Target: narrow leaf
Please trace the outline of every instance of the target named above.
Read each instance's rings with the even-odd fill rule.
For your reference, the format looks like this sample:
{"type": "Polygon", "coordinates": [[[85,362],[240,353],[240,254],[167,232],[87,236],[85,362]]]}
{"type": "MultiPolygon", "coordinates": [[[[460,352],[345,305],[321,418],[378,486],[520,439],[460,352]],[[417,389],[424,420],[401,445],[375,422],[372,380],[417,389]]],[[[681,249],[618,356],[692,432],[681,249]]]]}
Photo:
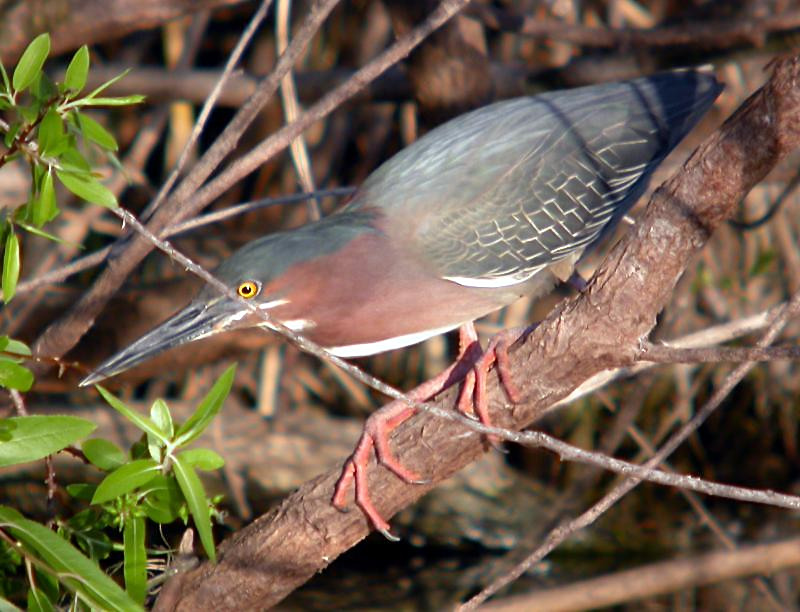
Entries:
{"type": "Polygon", "coordinates": [[[85,87],[90,63],[89,51],[87,45],[82,45],[73,56],[66,70],[64,82],[64,87],[74,94],[78,93],[85,87]]]}
{"type": "Polygon", "coordinates": [[[122,72],[99,86],[94,90],[87,95],[86,98],[87,99],[95,98],[97,96],[110,86],[117,82],[129,73],[131,69],[127,69],[122,72]]]}
{"type": "Polygon", "coordinates": [[[84,107],[82,106],[92,107],[103,106],[108,107],[125,106],[137,104],[144,102],[147,97],[137,94],[121,97],[97,97],[91,98],[89,97],[76,100],[70,103],[70,107],[84,107]]]}
{"type": "Polygon", "coordinates": [[[151,419],[170,439],[174,433],[174,427],[172,418],[167,405],[162,399],[156,399],[151,406],[150,415],[151,419]]]}
{"type": "Polygon", "coordinates": [[[55,416],[34,415],[23,417],[14,417],[0,420],[0,426],[4,433],[0,447],[0,467],[35,461],[51,454],[55,453],[89,435],[96,428],[96,424],[84,419],[65,415],[55,416]]]}
{"type": "Polygon", "coordinates": [[[50,240],[59,244],[67,245],[76,249],[81,250],[83,247],[69,241],[64,240],[53,234],[40,229],[32,225],[27,224],[16,220],[16,225],[35,235],[45,239],[50,240]]]}
{"type": "Polygon", "coordinates": [[[52,175],[49,171],[44,173],[38,195],[32,203],[32,226],[20,223],[21,227],[34,227],[36,230],[55,217],[58,213],[56,206],[55,193],[52,175]]]}
{"type": "Polygon", "coordinates": [[[145,544],[145,520],[141,517],[130,517],[125,523],[123,534],[124,564],[124,574],[126,591],[131,598],[140,604],[144,603],[147,592],[147,575],[146,571],[147,563],[145,544]]]}
{"type": "Polygon", "coordinates": [[[75,195],[91,203],[98,204],[109,208],[113,208],[117,207],[117,200],[113,193],[90,174],[79,174],[60,171],[56,171],[58,178],[67,189],[75,195]]]}
{"type": "Polygon", "coordinates": [[[10,81],[6,70],[4,64],[0,60],[0,77],[2,77],[2,81],[3,87],[5,94],[9,95],[13,94],[10,81]]]}
{"type": "Polygon", "coordinates": [[[133,423],[141,430],[161,440],[166,444],[169,440],[153,421],[132,409],[101,386],[97,385],[96,387],[107,403],[133,423]]]}
{"type": "Polygon", "coordinates": [[[15,293],[20,271],[20,256],[19,241],[13,229],[10,229],[6,238],[3,262],[2,285],[3,299],[7,303],[12,299],[15,293]]]}
{"type": "Polygon", "coordinates": [[[210,513],[203,486],[198,476],[192,467],[182,461],[180,457],[175,456],[173,460],[173,469],[180,488],[186,501],[189,511],[192,516],[199,536],[207,555],[212,562],[216,562],[216,556],[211,525],[210,513]]]}
{"type": "Polygon", "coordinates": [[[62,146],[62,142],[65,138],[62,116],[53,108],[49,108],[38,127],[38,140],[41,153],[46,156],[52,156],[58,147],[62,146]]]}
{"type": "Polygon", "coordinates": [[[92,504],[101,504],[126,494],[144,485],[156,475],[160,468],[157,462],[150,459],[134,460],[120,467],[108,475],[98,486],[92,499],[92,504]]]}
{"type": "Polygon", "coordinates": [[[95,143],[104,149],[111,151],[118,151],[118,145],[113,135],[101,124],[86,114],[77,112],[75,113],[79,128],[83,136],[87,139],[95,143]]]}
{"type": "Polygon", "coordinates": [[[73,546],[49,529],[33,521],[26,519],[16,510],[6,507],[0,507],[0,525],[15,539],[61,576],[60,580],[63,585],[91,606],[99,609],[129,611],[138,611],[143,609],[134,601],[109,577],[92,561],[82,554],[73,546]]]}
{"type": "Polygon", "coordinates": [[[18,92],[23,90],[36,80],[49,53],[50,49],[50,38],[48,33],[43,33],[36,37],[28,46],[23,53],[18,62],[14,72],[12,81],[14,90],[18,92]]]}
{"type": "Polygon", "coordinates": [[[230,390],[237,366],[233,364],[222,374],[202,401],[195,412],[178,430],[176,436],[177,445],[183,446],[197,438],[211,422],[221,408],[230,390]]]}
{"type": "Polygon", "coordinates": [[[28,591],[27,602],[27,612],[54,612],[55,610],[53,604],[42,590],[35,587],[33,587],[28,591]]]}

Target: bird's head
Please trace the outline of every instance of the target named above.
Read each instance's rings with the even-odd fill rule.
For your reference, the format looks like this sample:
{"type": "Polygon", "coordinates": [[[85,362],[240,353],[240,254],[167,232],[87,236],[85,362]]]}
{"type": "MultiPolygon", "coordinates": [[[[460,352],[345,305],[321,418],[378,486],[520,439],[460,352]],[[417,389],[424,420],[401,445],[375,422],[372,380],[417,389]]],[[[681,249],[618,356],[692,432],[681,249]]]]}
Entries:
{"type": "Polygon", "coordinates": [[[301,315],[311,310],[312,305],[303,303],[309,293],[297,290],[306,284],[301,274],[310,267],[301,265],[320,261],[338,251],[352,240],[370,230],[365,215],[337,214],[294,230],[274,233],[246,244],[218,266],[213,275],[235,292],[240,299],[234,299],[207,286],[184,308],[124,349],[104,362],[80,382],[80,386],[87,386],[125,371],[166,350],[227,331],[244,328],[269,325],[248,306],[247,301],[271,314],[284,325],[298,332],[312,326],[315,322],[301,315]]]}

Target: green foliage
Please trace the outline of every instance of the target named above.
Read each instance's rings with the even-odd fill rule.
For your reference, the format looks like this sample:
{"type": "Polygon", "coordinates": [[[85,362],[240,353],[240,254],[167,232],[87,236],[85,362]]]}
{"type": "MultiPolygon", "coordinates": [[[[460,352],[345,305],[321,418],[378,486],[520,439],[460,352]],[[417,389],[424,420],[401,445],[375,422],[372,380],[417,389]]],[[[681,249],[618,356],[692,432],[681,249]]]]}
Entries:
{"type": "MultiPolygon", "coordinates": [[[[21,555],[13,559],[0,559],[0,578],[12,568],[19,567],[27,560],[44,576],[54,579],[54,587],[46,590],[39,579],[28,588],[26,604],[31,609],[57,609],[65,589],[88,606],[103,609],[141,609],[148,594],[148,556],[147,541],[148,521],[165,524],[180,520],[187,524],[190,516],[209,559],[216,560],[211,519],[217,512],[207,495],[197,472],[219,469],[225,461],[213,450],[185,447],[200,436],[218,413],[232,385],[236,366],[231,366],[223,374],[184,425],[175,424],[167,404],[159,398],[151,406],[150,417],[141,414],[102,388],[97,388],[108,403],[142,431],[147,444],[137,443],[127,453],[106,439],[85,439],[81,446],[86,459],[106,475],[98,486],[82,483],[68,485],[67,490],[73,498],[92,504],[71,518],[57,521],[57,533],[23,517],[13,509],[0,507],[0,543],[14,541],[21,555]],[[110,559],[115,551],[122,551],[124,592],[105,575],[99,564],[110,559]],[[121,543],[108,536],[121,531],[121,543]]],[[[0,466],[31,461],[59,451],[89,435],[96,428],[93,423],[71,416],[30,416],[0,420],[0,466]]]]}
{"type": "Polygon", "coordinates": [[[141,609],[132,599],[92,561],[64,539],[46,527],[25,518],[15,510],[0,506],[0,528],[24,550],[25,557],[37,559],[40,569],[44,569],[52,575],[58,576],[58,581],[88,605],[99,609],[118,610],[137,610],[141,609]]]}
{"type": "Polygon", "coordinates": [[[30,197],[1,219],[0,237],[5,236],[2,279],[3,301],[8,302],[14,297],[21,267],[20,244],[15,228],[21,228],[47,238],[54,238],[40,229],[59,214],[54,177],[68,190],[79,198],[91,203],[109,207],[118,206],[115,195],[100,182],[89,160],[106,158],[118,165],[113,153],[119,149],[116,140],[109,131],[84,111],[88,108],[123,106],[143,102],[143,96],[103,97],[99,95],[123,75],[110,80],[88,94],[80,96],[86,84],[90,66],[90,54],[85,45],[74,54],[67,68],[63,83],[51,83],[43,69],[50,50],[50,37],[46,32],[33,40],[22,55],[10,78],[0,62],[0,111],[4,111],[4,118],[0,118],[0,134],[7,150],[0,153],[0,167],[22,157],[27,162],[33,179],[30,197]]]}
{"type": "Polygon", "coordinates": [[[90,421],[72,416],[50,416],[32,415],[28,416],[0,419],[0,467],[21,464],[37,460],[60,451],[90,434],[97,426],[90,421]]]}
{"type": "MultiPolygon", "coordinates": [[[[156,399],[146,417],[98,386],[107,402],[143,432],[142,438],[126,451],[106,439],[85,439],[97,428],[93,422],[70,416],[19,416],[0,420],[0,467],[36,461],[62,451],[83,457],[103,475],[100,484],[70,483],[65,488],[80,509],[72,517],[53,517],[47,527],[27,518],[12,508],[0,507],[0,612],[21,606],[31,610],[82,609],[141,610],[150,589],[147,572],[150,556],[168,553],[147,547],[153,523],[192,522],[209,558],[215,559],[212,518],[220,514],[208,498],[197,472],[219,469],[225,461],[212,450],[186,447],[196,441],[220,411],[235,376],[233,366],[222,375],[185,424],[175,423],[166,402],[156,399]],[[122,558],[122,570],[117,581],[108,575],[122,558]]],[[[32,180],[29,199],[0,213],[0,245],[3,249],[2,292],[5,303],[13,299],[22,266],[21,237],[24,231],[53,240],[59,240],[42,228],[59,215],[56,182],[85,201],[109,207],[118,205],[114,196],[100,181],[92,164],[101,159],[119,165],[114,155],[119,147],[112,133],[85,112],[89,109],[141,103],[142,96],[107,97],[104,91],[123,74],[84,94],[90,68],[90,53],[85,45],[73,54],[62,83],[51,82],[43,70],[51,47],[48,34],[41,34],[28,46],[11,74],[0,64],[0,138],[0,167],[17,159],[28,164],[32,180]]],[[[0,388],[20,392],[30,390],[35,378],[25,363],[32,353],[25,343],[0,335],[0,388]]]]}
{"type": "Polygon", "coordinates": [[[30,349],[23,343],[12,339],[6,336],[0,336],[0,388],[11,389],[24,392],[29,390],[33,383],[34,378],[32,373],[25,367],[21,365],[24,359],[31,355],[30,349]]]}
{"type": "Polygon", "coordinates": [[[97,387],[104,399],[116,410],[146,434],[148,457],[137,457],[111,471],[98,486],[92,499],[92,504],[106,504],[124,498],[131,502],[136,517],[142,512],[151,517],[169,518],[180,515],[184,503],[192,518],[206,553],[214,561],[215,557],[209,502],[196,470],[212,470],[221,468],[225,461],[215,452],[207,449],[184,449],[202,434],[218,413],[230,390],[235,372],[235,366],[231,366],[221,376],[186,423],[176,429],[171,415],[165,402],[157,399],[152,405],[149,418],[139,413],[101,387],[97,387]],[[176,488],[182,495],[175,495],[176,488]]]}

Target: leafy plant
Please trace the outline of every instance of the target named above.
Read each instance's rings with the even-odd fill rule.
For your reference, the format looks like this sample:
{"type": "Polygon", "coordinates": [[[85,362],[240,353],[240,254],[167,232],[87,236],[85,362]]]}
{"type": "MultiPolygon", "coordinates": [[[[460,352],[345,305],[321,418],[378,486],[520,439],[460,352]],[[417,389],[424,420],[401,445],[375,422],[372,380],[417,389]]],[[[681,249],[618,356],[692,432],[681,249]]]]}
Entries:
{"type": "MultiPolygon", "coordinates": [[[[97,428],[93,422],[68,415],[20,416],[0,420],[0,468],[37,461],[65,450],[84,459],[104,475],[99,484],[71,483],[65,488],[81,509],[71,517],[54,517],[46,526],[30,519],[13,508],[0,506],[0,610],[18,609],[10,600],[34,610],[79,609],[140,610],[159,577],[149,583],[147,571],[156,555],[169,553],[146,545],[154,523],[192,522],[207,555],[215,560],[212,524],[218,499],[208,499],[197,471],[221,468],[224,460],[212,450],[186,447],[196,441],[218,413],[231,387],[235,366],[222,375],[185,424],[175,423],[166,402],[157,399],[145,417],[104,389],[97,387],[108,403],[143,432],[142,438],[125,452],[108,439],[86,439],[97,428]],[[121,555],[124,589],[109,575],[121,555]]],[[[2,292],[5,303],[14,297],[21,266],[20,232],[26,231],[57,241],[42,228],[60,213],[55,195],[58,182],[84,201],[110,207],[117,206],[116,198],[102,183],[93,164],[99,161],[119,164],[114,155],[118,147],[114,136],[86,112],[90,108],[120,106],[142,102],[143,96],[107,97],[102,93],[123,74],[84,94],[90,67],[89,51],[84,45],[72,56],[62,83],[51,82],[43,70],[50,48],[50,37],[43,33],[30,43],[10,76],[0,63],[0,167],[20,159],[28,165],[32,181],[28,200],[0,212],[0,245],[3,249],[2,292]]],[[[34,375],[24,364],[32,353],[25,343],[0,335],[0,387],[18,395],[33,388],[34,375]]]]}
{"type": "Polygon", "coordinates": [[[44,33],[35,38],[24,51],[11,77],[0,62],[0,111],[4,116],[0,121],[0,135],[6,148],[0,155],[0,167],[21,157],[28,163],[32,180],[29,199],[6,214],[0,226],[0,243],[4,245],[2,284],[3,301],[8,302],[14,297],[21,266],[20,243],[17,230],[22,229],[53,240],[58,239],[41,228],[59,214],[55,185],[56,180],[78,197],[92,203],[110,207],[117,206],[116,197],[99,179],[89,160],[104,156],[119,165],[113,154],[119,148],[113,135],[85,112],[87,108],[131,105],[143,101],[143,96],[109,97],[100,95],[125,74],[117,76],[85,95],[81,95],[86,85],[90,64],[89,49],[84,45],[74,55],[67,68],[63,83],[53,83],[42,69],[50,50],[50,34],[44,33]]]}
{"type": "MultiPolygon", "coordinates": [[[[165,525],[179,520],[186,523],[191,519],[206,553],[212,560],[216,559],[212,530],[212,516],[218,513],[214,504],[219,500],[209,500],[197,472],[219,469],[225,461],[211,449],[188,448],[205,430],[219,412],[230,390],[235,372],[235,365],[224,372],[185,423],[176,425],[166,403],[159,399],[152,404],[149,416],[142,415],[103,388],[97,388],[108,403],[143,432],[143,437],[127,453],[110,441],[98,438],[84,440],[81,449],[86,460],[106,475],[98,485],[83,483],[68,485],[66,490],[77,500],[91,505],[67,520],[56,520],[56,532],[23,516],[14,509],[0,506],[0,544],[5,543],[4,555],[0,554],[0,590],[4,572],[7,578],[23,566],[30,568],[28,599],[39,609],[54,609],[61,595],[61,587],[66,588],[78,600],[91,607],[123,610],[140,609],[148,594],[148,559],[154,551],[147,550],[148,522],[165,525]],[[123,558],[124,591],[100,569],[99,563],[108,560],[115,551],[121,551],[123,558]],[[122,531],[122,542],[116,542],[107,533],[122,531]]],[[[0,466],[29,462],[64,449],[89,435],[97,427],[89,421],[69,416],[28,416],[0,420],[0,466]]]]}

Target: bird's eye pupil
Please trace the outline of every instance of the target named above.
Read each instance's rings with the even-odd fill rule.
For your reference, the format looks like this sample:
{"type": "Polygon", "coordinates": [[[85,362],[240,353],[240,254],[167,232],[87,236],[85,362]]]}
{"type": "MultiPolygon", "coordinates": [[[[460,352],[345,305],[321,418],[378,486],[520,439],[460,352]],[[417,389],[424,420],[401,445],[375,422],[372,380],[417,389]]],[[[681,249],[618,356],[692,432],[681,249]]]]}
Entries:
{"type": "Polygon", "coordinates": [[[258,285],[253,281],[245,281],[239,285],[237,293],[243,298],[249,299],[255,296],[258,292],[258,285]]]}

